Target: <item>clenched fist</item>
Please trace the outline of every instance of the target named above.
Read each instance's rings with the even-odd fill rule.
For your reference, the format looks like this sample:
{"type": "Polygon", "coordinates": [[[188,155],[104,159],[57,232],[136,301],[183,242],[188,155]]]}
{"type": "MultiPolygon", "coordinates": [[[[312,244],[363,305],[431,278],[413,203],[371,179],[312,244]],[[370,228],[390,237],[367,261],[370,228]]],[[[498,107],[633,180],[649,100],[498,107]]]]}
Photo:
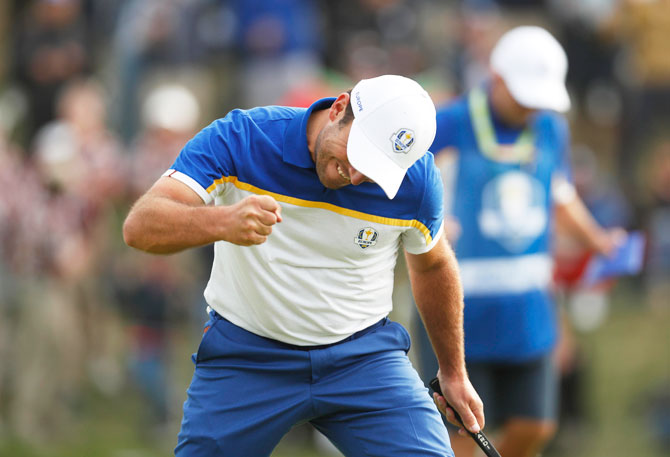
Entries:
{"type": "Polygon", "coordinates": [[[229,242],[243,246],[247,246],[261,244],[265,242],[272,231],[272,227],[277,223],[282,222],[281,211],[281,207],[274,198],[264,195],[252,195],[233,205],[227,207],[228,212],[226,232],[224,239],[229,242]]]}

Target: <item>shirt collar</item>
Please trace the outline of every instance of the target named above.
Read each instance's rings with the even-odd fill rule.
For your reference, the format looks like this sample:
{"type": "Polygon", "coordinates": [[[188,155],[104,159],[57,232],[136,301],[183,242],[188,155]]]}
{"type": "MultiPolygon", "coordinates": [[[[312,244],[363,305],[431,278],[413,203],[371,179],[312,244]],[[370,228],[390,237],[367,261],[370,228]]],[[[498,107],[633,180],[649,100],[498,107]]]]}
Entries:
{"type": "Polygon", "coordinates": [[[329,108],[336,99],[331,97],[329,98],[323,98],[313,103],[307,110],[303,112],[302,116],[298,115],[290,121],[286,131],[283,148],[283,160],[288,163],[304,168],[314,168],[314,164],[308,147],[306,134],[307,122],[312,112],[329,108]]]}

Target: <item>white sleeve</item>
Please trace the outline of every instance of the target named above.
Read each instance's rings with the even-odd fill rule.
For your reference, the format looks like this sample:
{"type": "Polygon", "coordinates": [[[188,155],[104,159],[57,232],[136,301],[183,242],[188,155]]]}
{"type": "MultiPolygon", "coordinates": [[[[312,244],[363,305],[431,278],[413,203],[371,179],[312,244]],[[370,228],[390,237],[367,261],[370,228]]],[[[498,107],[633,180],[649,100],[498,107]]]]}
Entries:
{"type": "Polygon", "coordinates": [[[162,176],[170,177],[176,179],[181,182],[185,184],[197,193],[201,198],[205,204],[209,204],[213,201],[213,197],[196,181],[192,178],[185,174],[180,172],[173,169],[168,169],[162,176]]]}
{"type": "Polygon", "coordinates": [[[432,249],[443,234],[444,228],[444,224],[443,221],[434,237],[431,237],[428,231],[423,231],[415,227],[413,227],[403,233],[402,238],[403,247],[408,253],[417,255],[428,252],[432,249]]]}
{"type": "Polygon", "coordinates": [[[567,178],[562,175],[557,175],[552,178],[551,187],[551,193],[554,203],[560,205],[566,204],[573,200],[577,195],[575,187],[567,178]]]}

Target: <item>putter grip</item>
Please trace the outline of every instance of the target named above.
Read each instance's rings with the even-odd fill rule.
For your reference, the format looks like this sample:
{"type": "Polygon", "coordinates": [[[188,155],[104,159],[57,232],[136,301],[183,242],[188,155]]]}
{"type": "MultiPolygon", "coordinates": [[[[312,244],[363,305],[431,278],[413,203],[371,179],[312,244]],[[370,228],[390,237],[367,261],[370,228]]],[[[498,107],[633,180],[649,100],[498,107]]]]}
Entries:
{"type": "MultiPolygon", "coordinates": [[[[493,446],[489,439],[481,432],[473,433],[465,427],[460,416],[456,410],[447,402],[447,406],[452,409],[456,419],[464,428],[482,450],[488,457],[501,457],[497,450],[493,446]]],[[[440,386],[438,378],[435,378],[430,381],[430,386],[432,390],[442,396],[443,396],[440,386]]]]}

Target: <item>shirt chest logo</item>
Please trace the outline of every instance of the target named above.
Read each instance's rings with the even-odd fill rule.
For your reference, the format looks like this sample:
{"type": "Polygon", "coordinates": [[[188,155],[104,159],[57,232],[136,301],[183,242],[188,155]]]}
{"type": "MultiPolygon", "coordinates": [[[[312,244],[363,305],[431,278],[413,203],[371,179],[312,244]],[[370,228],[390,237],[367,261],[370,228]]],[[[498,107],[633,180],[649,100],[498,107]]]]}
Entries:
{"type": "Polygon", "coordinates": [[[358,245],[361,249],[365,249],[371,246],[376,245],[378,236],[378,232],[374,228],[370,227],[366,227],[359,230],[355,238],[354,239],[354,243],[358,245]]]}

